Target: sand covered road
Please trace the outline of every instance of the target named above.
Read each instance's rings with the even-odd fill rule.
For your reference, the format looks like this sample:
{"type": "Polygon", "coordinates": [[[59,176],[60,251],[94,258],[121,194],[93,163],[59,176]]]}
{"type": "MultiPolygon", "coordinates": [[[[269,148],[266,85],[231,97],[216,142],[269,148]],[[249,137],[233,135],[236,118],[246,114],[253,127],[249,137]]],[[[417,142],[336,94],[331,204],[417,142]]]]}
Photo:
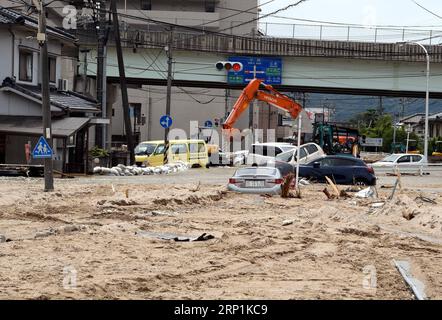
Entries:
{"type": "MultiPolygon", "coordinates": [[[[373,200],[327,200],[322,192],[323,186],[313,185],[304,188],[302,200],[229,193],[223,186],[191,183],[175,185],[167,184],[103,184],[85,183],[77,179],[57,184],[57,191],[49,194],[41,193],[41,183],[31,179],[12,179],[0,182],[0,233],[12,241],[0,243],[0,299],[62,299],[66,298],[87,299],[392,299],[412,299],[410,292],[393,263],[393,259],[410,261],[414,275],[425,284],[425,292],[430,299],[442,299],[442,198],[439,192],[427,192],[425,196],[435,200],[436,204],[414,199],[421,193],[411,190],[402,190],[392,203],[382,209],[370,207],[373,200]],[[140,231],[198,236],[204,233],[214,235],[214,239],[198,242],[175,242],[136,235],[140,231]],[[416,217],[409,221],[402,216],[408,209],[416,217]],[[292,224],[282,226],[285,220],[292,220],[292,224]]],[[[385,199],[392,191],[380,189],[380,197],[385,199]]]]}

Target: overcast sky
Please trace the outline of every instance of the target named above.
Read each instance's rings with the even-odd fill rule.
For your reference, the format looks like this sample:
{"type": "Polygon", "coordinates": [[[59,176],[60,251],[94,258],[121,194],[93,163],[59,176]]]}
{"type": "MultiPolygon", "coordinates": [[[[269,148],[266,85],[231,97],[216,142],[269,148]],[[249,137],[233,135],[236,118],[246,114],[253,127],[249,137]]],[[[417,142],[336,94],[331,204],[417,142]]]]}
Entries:
{"type": "MultiPolygon", "coordinates": [[[[320,20],[357,24],[398,25],[417,25],[421,26],[426,25],[434,25],[441,26],[437,29],[442,30],[442,19],[435,17],[418,6],[411,0],[308,0],[298,6],[279,13],[280,16],[293,17],[305,19],[320,20]]],[[[271,3],[262,6],[262,10],[261,14],[269,13],[278,9],[297,2],[297,0],[276,0],[271,3]]],[[[442,0],[416,0],[418,3],[442,17],[442,0]]],[[[291,23],[291,21],[272,18],[268,18],[264,21],[274,21],[291,23]]],[[[258,0],[262,5],[270,0],[258,0]]]]}

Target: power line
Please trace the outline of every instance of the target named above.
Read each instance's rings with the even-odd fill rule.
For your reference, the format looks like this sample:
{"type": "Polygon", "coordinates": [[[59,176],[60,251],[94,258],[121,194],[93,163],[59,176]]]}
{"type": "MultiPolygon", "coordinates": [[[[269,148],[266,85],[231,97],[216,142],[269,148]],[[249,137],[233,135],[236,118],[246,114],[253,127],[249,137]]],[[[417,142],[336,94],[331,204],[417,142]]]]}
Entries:
{"type": "Polygon", "coordinates": [[[418,6],[432,15],[440,19],[442,19],[442,16],[439,15],[425,7],[417,2],[418,1],[412,0],[412,2],[413,2],[418,6]]]}

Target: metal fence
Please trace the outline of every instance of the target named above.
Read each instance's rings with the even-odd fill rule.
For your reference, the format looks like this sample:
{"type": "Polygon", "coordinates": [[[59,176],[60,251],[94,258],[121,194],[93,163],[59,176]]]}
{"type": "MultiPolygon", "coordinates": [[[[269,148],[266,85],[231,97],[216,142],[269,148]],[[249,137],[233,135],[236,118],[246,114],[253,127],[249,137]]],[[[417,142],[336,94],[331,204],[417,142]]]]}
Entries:
{"type": "Polygon", "coordinates": [[[259,22],[259,31],[266,36],[272,37],[304,39],[319,40],[346,41],[385,43],[405,42],[414,41],[421,41],[427,44],[438,44],[442,42],[442,30],[431,30],[398,28],[350,26],[319,25],[317,24],[289,24],[281,23],[259,22]]]}

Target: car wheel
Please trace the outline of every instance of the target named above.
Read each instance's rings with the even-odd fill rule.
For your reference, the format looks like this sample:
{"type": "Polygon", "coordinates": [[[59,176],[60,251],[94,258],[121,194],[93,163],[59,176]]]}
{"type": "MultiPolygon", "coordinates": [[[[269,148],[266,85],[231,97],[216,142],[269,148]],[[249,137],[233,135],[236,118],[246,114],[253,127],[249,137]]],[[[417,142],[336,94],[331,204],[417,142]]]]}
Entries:
{"type": "Polygon", "coordinates": [[[367,180],[362,178],[357,178],[359,179],[355,179],[354,185],[361,187],[367,187],[368,185],[368,184],[367,180]]]}

